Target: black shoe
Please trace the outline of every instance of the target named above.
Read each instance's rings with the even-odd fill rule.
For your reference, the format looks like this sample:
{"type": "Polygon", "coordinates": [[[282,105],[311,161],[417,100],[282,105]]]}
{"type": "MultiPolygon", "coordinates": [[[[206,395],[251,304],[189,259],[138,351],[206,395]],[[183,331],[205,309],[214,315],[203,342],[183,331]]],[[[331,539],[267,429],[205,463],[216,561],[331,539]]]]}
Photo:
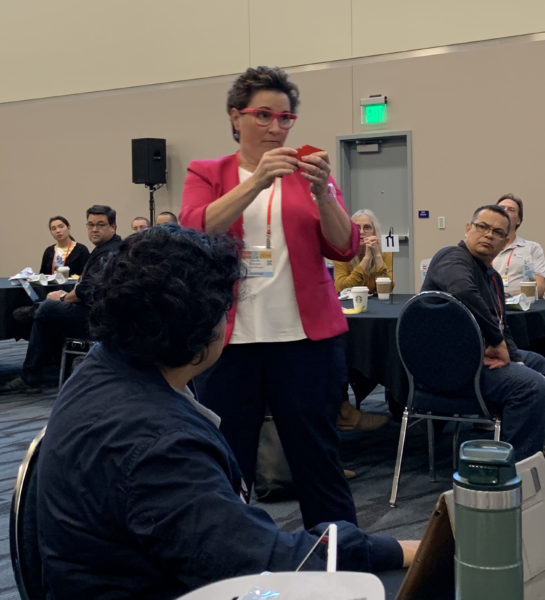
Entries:
{"type": "Polygon", "coordinates": [[[0,393],[11,393],[32,394],[41,393],[41,389],[39,387],[30,385],[25,382],[22,377],[18,376],[11,380],[0,386],[0,393]]]}
{"type": "Polygon", "coordinates": [[[38,307],[37,303],[30,306],[24,306],[14,309],[12,315],[14,320],[19,323],[30,323],[34,320],[34,316],[38,307]]]}

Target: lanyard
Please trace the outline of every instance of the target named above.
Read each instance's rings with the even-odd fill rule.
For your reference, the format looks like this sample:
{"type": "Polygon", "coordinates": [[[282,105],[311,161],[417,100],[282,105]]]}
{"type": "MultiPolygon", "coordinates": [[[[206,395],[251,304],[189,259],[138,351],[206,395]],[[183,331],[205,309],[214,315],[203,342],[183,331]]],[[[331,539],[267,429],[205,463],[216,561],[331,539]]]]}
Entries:
{"type": "MultiPolygon", "coordinates": [[[[272,204],[276,188],[276,183],[277,179],[275,178],[274,182],[273,182],[267,205],[266,222],[266,242],[265,246],[268,250],[272,248],[272,204]]],[[[243,220],[242,225],[243,229],[245,228],[243,220]]]]}
{"type": "MultiPolygon", "coordinates": [[[[272,218],[271,219],[272,211],[272,203],[276,187],[277,178],[275,178],[273,182],[267,205],[266,240],[266,248],[271,250],[272,244],[271,242],[272,238],[272,224],[271,226],[272,218]]],[[[237,163],[240,168],[240,153],[237,152],[237,163]]],[[[244,221],[243,219],[242,224],[244,230],[244,221]]]]}
{"type": "MultiPolygon", "coordinates": [[[[66,253],[63,253],[63,265],[65,265],[67,259],[75,243],[74,241],[71,241],[66,251],[66,253]]],[[[54,248],[52,263],[52,273],[55,273],[56,267],[56,262],[57,254],[55,249],[54,248]]]]}
{"type": "Polygon", "coordinates": [[[515,248],[514,246],[511,250],[511,251],[508,258],[505,270],[505,275],[509,274],[508,273],[509,268],[512,256],[514,252],[515,248]]]}
{"type": "Polygon", "coordinates": [[[272,232],[271,223],[272,203],[276,187],[276,183],[277,179],[275,178],[268,201],[267,212],[266,238],[266,248],[271,249],[272,232]]]}

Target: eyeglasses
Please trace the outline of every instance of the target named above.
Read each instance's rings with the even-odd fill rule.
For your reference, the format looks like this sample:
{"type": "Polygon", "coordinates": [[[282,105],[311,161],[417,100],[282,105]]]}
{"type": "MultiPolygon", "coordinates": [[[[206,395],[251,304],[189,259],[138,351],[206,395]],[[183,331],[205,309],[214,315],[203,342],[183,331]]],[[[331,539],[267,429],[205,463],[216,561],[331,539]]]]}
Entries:
{"type": "Polygon", "coordinates": [[[360,230],[362,231],[369,232],[374,230],[373,226],[369,224],[359,225],[360,230]]]}
{"type": "Polygon", "coordinates": [[[253,114],[255,121],[258,126],[268,126],[272,123],[274,119],[277,119],[279,127],[283,129],[287,129],[291,128],[297,119],[297,115],[289,112],[276,113],[267,109],[255,108],[246,108],[239,111],[242,114],[253,114]]]}
{"type": "Polygon", "coordinates": [[[471,223],[480,234],[488,234],[489,232],[495,237],[502,239],[506,239],[508,235],[503,229],[499,228],[495,228],[485,223],[481,222],[473,222],[471,223]]]}
{"type": "Polygon", "coordinates": [[[102,229],[108,226],[110,224],[108,223],[100,222],[96,223],[88,222],[86,224],[87,229],[94,229],[92,228],[102,229]]]}

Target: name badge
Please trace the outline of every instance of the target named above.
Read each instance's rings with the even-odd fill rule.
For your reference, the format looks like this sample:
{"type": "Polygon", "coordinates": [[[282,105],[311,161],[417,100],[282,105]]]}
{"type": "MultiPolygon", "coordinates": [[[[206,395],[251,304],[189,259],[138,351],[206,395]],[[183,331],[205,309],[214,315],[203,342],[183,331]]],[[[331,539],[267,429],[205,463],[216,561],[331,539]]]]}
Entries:
{"type": "Polygon", "coordinates": [[[241,258],[246,267],[247,273],[246,272],[247,277],[272,277],[274,273],[274,270],[272,254],[272,249],[269,249],[263,246],[256,246],[243,250],[241,258]]]}

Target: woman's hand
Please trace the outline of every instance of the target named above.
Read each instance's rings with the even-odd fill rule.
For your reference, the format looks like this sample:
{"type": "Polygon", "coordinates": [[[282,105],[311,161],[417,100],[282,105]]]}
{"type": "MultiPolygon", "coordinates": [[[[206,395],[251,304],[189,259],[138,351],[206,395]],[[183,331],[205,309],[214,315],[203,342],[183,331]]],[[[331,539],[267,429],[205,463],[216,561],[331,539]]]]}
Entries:
{"type": "Polygon", "coordinates": [[[298,167],[295,149],[287,147],[277,147],[263,153],[257,165],[249,161],[240,155],[240,166],[252,172],[251,176],[222,196],[209,204],[206,208],[205,218],[206,222],[206,231],[210,233],[225,233],[255,199],[261,191],[271,186],[275,178],[294,173],[298,167]]]}
{"type": "Polygon", "coordinates": [[[373,254],[380,253],[379,242],[378,238],[375,236],[368,236],[363,238],[363,245],[365,246],[366,254],[373,254]]]}
{"type": "Polygon", "coordinates": [[[298,168],[298,162],[296,156],[296,150],[288,147],[279,147],[266,152],[262,156],[252,176],[256,186],[260,191],[269,187],[273,182],[276,177],[280,177],[294,173],[298,168]]]}
{"type": "Polygon", "coordinates": [[[301,175],[310,182],[310,191],[315,196],[317,203],[329,201],[328,191],[328,187],[330,171],[330,167],[328,154],[324,151],[320,151],[304,157],[302,161],[298,161],[298,165],[301,169],[301,175]]]}

